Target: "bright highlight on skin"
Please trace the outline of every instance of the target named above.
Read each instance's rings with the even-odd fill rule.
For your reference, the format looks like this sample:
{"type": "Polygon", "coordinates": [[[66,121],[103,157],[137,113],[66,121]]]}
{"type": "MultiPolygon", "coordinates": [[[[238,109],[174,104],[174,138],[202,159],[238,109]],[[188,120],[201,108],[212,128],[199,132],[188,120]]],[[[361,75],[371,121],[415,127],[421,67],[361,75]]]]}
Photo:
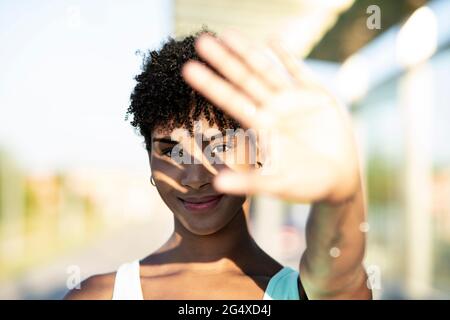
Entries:
{"type": "Polygon", "coordinates": [[[330,253],[329,251],[331,257],[336,258],[340,256],[341,254],[341,252],[339,248],[335,247],[334,247],[330,249],[330,253]]]}
{"type": "Polygon", "coordinates": [[[369,231],[370,230],[370,226],[368,222],[362,222],[359,227],[360,231],[365,233],[369,231]]]}

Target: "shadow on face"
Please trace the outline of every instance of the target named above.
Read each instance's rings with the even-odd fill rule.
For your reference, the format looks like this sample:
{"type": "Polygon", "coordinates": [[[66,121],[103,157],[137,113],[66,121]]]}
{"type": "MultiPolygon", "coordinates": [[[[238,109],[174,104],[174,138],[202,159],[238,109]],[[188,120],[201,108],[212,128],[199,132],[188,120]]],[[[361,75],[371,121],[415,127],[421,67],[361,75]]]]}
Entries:
{"type": "Polygon", "coordinates": [[[206,119],[202,118],[194,124],[192,135],[185,129],[180,127],[172,129],[156,128],[153,132],[149,154],[152,174],[158,191],[162,199],[173,213],[177,224],[194,234],[201,235],[213,234],[226,226],[236,214],[244,214],[243,205],[248,199],[247,195],[238,196],[219,193],[213,186],[213,180],[216,175],[223,170],[246,171],[251,170],[254,166],[256,157],[254,135],[241,129],[234,130],[230,129],[220,131],[216,125],[210,126],[206,119]]]}

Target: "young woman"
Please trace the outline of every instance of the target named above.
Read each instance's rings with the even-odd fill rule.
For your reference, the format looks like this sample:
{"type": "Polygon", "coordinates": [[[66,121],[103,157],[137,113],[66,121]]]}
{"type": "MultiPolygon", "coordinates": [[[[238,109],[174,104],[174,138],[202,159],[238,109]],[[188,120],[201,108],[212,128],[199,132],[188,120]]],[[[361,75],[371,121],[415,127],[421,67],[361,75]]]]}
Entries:
{"type": "Polygon", "coordinates": [[[159,51],[151,51],[144,63],[142,73],[136,77],[137,82],[128,112],[133,118],[132,123],[144,137],[148,152],[152,174],[151,181],[174,216],[174,232],[159,249],[142,259],[123,264],[116,272],[91,277],[81,283],[81,288],[70,291],[65,299],[342,299],[371,299],[371,292],[367,285],[367,276],[362,263],[365,247],[364,220],[365,210],[358,161],[349,116],[277,40],[269,41],[269,47],[281,64],[268,57],[265,50],[251,44],[232,30],[218,37],[205,30],[181,40],[170,39],[159,51]],[[248,230],[247,217],[251,194],[264,193],[288,200],[312,204],[306,230],[307,246],[297,269],[282,266],[257,245],[248,230]],[[263,151],[260,132],[269,132],[271,143],[263,151]],[[237,132],[250,132],[256,132],[256,139],[239,139],[237,132]]]}

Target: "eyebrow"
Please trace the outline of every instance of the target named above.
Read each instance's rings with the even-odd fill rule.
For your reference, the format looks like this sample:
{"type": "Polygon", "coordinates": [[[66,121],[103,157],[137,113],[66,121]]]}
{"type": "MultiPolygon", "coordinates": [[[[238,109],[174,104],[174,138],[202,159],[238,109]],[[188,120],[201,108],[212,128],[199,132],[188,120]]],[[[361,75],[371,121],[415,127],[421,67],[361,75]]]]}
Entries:
{"type": "MultiPolygon", "coordinates": [[[[174,140],[169,136],[165,137],[155,138],[153,138],[153,142],[158,142],[170,144],[177,144],[180,142],[175,140],[174,140]]],[[[232,137],[235,135],[233,134],[228,134],[218,133],[209,137],[205,137],[206,140],[204,141],[211,141],[218,138],[223,137],[232,137]]]]}
{"type": "Polygon", "coordinates": [[[170,144],[177,144],[180,142],[171,139],[170,137],[163,137],[159,138],[155,138],[154,137],[153,142],[160,142],[170,144]]]}

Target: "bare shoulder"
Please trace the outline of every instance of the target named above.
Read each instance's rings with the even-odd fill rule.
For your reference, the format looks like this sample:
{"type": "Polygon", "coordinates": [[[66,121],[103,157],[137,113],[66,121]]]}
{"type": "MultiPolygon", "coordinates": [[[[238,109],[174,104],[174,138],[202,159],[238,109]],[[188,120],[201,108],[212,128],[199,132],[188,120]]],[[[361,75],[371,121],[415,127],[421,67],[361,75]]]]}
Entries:
{"type": "Polygon", "coordinates": [[[110,272],[112,273],[100,274],[91,276],[86,279],[80,283],[79,289],[75,288],[71,290],[65,295],[64,300],[111,300],[112,298],[115,278],[116,272],[110,272]]]}

